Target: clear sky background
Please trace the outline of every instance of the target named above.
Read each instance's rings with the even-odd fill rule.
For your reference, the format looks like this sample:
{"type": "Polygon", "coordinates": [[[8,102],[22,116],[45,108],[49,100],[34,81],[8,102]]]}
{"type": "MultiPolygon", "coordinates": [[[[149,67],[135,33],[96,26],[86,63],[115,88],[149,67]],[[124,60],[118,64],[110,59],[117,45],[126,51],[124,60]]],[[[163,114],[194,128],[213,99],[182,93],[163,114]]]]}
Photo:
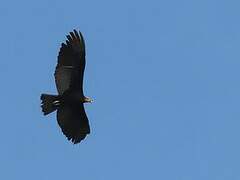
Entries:
{"type": "Polygon", "coordinates": [[[1,40],[0,77],[1,84],[0,169],[0,179],[7,180],[31,179],[38,180],[68,179],[101,180],[224,180],[240,180],[240,45],[240,2],[236,0],[152,0],[144,1],[134,0],[68,1],[50,0],[33,1],[27,0],[17,1],[9,0],[0,2],[0,36],[1,40]],[[56,59],[60,45],[66,39],[65,35],[75,28],[82,31],[86,40],[87,56],[87,64],[85,74],[85,94],[94,98],[95,102],[85,106],[90,121],[92,133],[80,144],[74,145],[68,142],[57,125],[55,112],[45,118],[41,113],[39,96],[42,92],[55,94],[56,90],[53,73],[56,65],[56,59]]]}

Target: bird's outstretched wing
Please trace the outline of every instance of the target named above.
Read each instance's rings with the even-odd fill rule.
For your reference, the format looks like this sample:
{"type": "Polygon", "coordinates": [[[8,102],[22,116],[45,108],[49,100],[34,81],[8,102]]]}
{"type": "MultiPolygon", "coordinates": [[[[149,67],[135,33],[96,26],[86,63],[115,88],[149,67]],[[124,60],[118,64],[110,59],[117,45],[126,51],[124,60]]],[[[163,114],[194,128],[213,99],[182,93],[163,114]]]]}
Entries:
{"type": "Polygon", "coordinates": [[[83,80],[85,65],[85,45],[83,37],[80,31],[79,34],[75,29],[74,31],[70,33],[67,37],[66,43],[62,43],[61,46],[58,56],[58,63],[56,67],[55,74],[55,80],[57,89],[59,94],[63,94],[64,92],[70,88],[75,88],[75,90],[79,90],[83,93],[83,80]]]}
{"type": "Polygon", "coordinates": [[[88,119],[85,112],[83,104],[79,104],[78,106],[69,104],[61,107],[57,110],[57,119],[58,123],[61,128],[64,135],[71,141],[75,144],[78,143],[86,137],[86,135],[90,133],[90,129],[88,119]]]}

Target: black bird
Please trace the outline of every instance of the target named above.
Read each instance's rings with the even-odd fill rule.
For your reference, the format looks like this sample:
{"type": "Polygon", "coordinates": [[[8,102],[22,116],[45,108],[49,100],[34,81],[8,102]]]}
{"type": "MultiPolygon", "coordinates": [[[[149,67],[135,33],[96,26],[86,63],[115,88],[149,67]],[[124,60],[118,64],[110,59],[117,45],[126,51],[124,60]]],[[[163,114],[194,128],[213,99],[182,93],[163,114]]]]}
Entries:
{"type": "Polygon", "coordinates": [[[91,103],[94,101],[90,98],[84,96],[83,89],[83,80],[85,65],[85,44],[84,39],[80,31],[78,32],[75,30],[67,36],[66,43],[62,43],[58,56],[58,62],[55,71],[55,81],[58,92],[58,95],[41,94],[41,105],[44,115],[46,115],[56,110],[57,110],[57,121],[62,130],[63,134],[71,141],[75,144],[78,143],[86,137],[86,135],[90,133],[90,129],[88,119],[86,113],[84,109],[84,103],[91,103]]]}

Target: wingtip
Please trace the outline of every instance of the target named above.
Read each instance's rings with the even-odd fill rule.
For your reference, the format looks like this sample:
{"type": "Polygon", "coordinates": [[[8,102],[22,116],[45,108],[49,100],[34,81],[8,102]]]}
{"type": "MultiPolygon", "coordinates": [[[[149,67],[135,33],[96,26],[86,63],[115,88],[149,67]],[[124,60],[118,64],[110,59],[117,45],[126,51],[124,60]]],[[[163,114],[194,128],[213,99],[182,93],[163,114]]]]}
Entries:
{"type": "Polygon", "coordinates": [[[79,144],[80,142],[86,138],[87,134],[82,134],[82,136],[78,137],[67,137],[68,141],[69,141],[75,145],[75,144],[79,144]]]}
{"type": "Polygon", "coordinates": [[[72,41],[72,37],[70,35],[66,35],[67,39],[71,42],[72,41]]]}
{"type": "Polygon", "coordinates": [[[73,31],[76,35],[78,33],[76,29],[73,30],[73,31]]]}

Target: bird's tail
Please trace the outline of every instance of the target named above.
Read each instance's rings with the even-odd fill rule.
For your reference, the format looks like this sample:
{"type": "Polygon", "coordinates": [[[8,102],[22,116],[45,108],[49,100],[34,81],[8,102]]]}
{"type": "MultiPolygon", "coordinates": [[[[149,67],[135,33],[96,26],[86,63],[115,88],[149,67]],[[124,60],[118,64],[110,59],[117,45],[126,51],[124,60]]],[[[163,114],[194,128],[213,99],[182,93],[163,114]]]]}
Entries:
{"type": "Polygon", "coordinates": [[[42,111],[44,114],[45,115],[46,115],[56,110],[60,104],[59,97],[60,96],[55,95],[45,94],[41,94],[41,98],[42,102],[41,103],[42,111]]]}

